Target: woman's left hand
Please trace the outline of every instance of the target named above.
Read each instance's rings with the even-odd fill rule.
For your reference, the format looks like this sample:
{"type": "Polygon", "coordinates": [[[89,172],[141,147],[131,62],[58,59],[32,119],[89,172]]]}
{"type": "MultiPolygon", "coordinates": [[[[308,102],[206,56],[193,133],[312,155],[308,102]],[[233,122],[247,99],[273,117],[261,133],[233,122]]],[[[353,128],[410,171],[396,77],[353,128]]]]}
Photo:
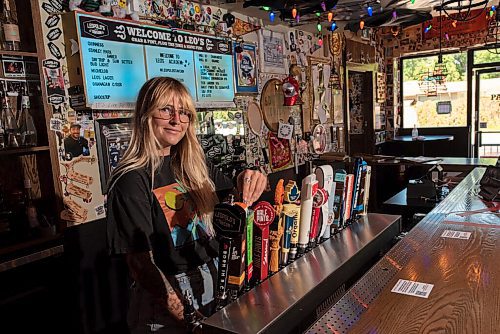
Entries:
{"type": "Polygon", "coordinates": [[[243,171],[238,175],[237,180],[237,188],[239,193],[242,194],[242,201],[250,206],[256,201],[257,201],[266,188],[268,181],[267,177],[259,171],[247,169],[243,171]]]}

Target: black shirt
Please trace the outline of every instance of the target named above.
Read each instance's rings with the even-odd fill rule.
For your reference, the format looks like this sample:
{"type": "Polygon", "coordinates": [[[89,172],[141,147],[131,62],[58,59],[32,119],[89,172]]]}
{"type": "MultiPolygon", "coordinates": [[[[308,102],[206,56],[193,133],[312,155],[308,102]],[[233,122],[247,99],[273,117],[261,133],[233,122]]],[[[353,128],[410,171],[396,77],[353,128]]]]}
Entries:
{"type": "Polygon", "coordinates": [[[79,138],[75,140],[72,136],[68,136],[68,137],[64,139],[64,145],[65,153],[67,154],[71,154],[71,158],[80,156],[81,155],[88,155],[89,153],[88,140],[83,137],[80,136],[79,138]],[[84,150],[85,147],[85,152],[84,150]]]}
{"type": "MultiPolygon", "coordinates": [[[[154,178],[154,183],[152,187],[150,173],[145,169],[136,170],[128,172],[122,176],[113,184],[108,196],[107,206],[108,210],[108,219],[107,227],[110,252],[116,254],[132,252],[152,251],[156,265],[167,275],[174,275],[188,271],[198,266],[209,262],[218,255],[218,245],[214,238],[207,231],[206,225],[200,218],[192,200],[181,184],[175,179],[171,167],[171,158],[166,156],[159,171],[154,178]]],[[[217,170],[213,165],[209,164],[209,174],[214,183],[220,198],[228,193],[233,187],[232,181],[217,170]]]]}

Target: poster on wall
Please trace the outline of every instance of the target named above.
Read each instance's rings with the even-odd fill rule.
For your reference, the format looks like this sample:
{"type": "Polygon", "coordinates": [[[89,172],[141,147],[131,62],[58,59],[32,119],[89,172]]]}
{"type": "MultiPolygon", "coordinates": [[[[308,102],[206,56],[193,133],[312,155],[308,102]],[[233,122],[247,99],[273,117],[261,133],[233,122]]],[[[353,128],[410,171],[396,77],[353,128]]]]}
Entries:
{"type": "Polygon", "coordinates": [[[255,45],[249,44],[241,44],[241,50],[237,50],[238,44],[233,44],[234,62],[235,73],[236,89],[236,93],[258,93],[257,71],[256,60],[256,49],[255,45]]]}
{"type": "Polygon", "coordinates": [[[363,106],[363,94],[362,90],[364,77],[362,73],[349,73],[348,77],[349,93],[349,109],[350,125],[349,134],[363,134],[364,130],[363,125],[364,125],[363,106]]]}
{"type": "Polygon", "coordinates": [[[133,109],[138,92],[145,81],[156,76],[169,76],[179,79],[189,88],[197,107],[233,107],[234,92],[232,46],[230,41],[223,39],[162,28],[80,14],[76,14],[81,53],[81,58],[88,106],[94,109],[133,109]]]}
{"type": "Polygon", "coordinates": [[[259,32],[259,44],[261,61],[260,63],[262,72],[270,73],[285,74],[287,73],[287,68],[285,50],[285,38],[283,33],[262,29],[259,32]]]}
{"type": "Polygon", "coordinates": [[[285,139],[281,139],[277,137],[278,136],[271,131],[268,134],[270,154],[271,156],[270,163],[272,172],[275,172],[287,169],[293,167],[292,154],[289,140],[285,139]]]}
{"type": "Polygon", "coordinates": [[[118,118],[116,119],[100,119],[96,120],[95,128],[96,130],[100,177],[101,181],[102,193],[106,194],[109,177],[114,169],[115,169],[129,146],[132,133],[132,118],[118,118]]]}

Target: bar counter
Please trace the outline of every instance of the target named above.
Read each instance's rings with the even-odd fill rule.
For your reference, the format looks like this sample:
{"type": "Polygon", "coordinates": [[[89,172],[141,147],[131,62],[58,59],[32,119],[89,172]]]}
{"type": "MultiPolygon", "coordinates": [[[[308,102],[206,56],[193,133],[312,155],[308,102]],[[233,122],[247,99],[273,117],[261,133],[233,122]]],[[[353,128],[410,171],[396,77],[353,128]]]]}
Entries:
{"type": "Polygon", "coordinates": [[[382,249],[391,245],[393,239],[401,232],[401,222],[399,216],[380,214],[369,214],[312,250],[268,279],[204,321],[203,326],[203,333],[286,333],[299,328],[305,330],[312,323],[345,292],[345,284],[364,267],[371,265],[382,249]]]}
{"type": "Polygon", "coordinates": [[[439,204],[397,244],[371,269],[330,309],[306,332],[309,333],[498,333],[500,329],[500,291],[499,287],[500,267],[498,263],[500,256],[500,219],[498,215],[498,204],[482,202],[477,195],[480,180],[485,170],[484,168],[476,168],[439,204]],[[399,279],[414,281],[434,285],[427,298],[391,292],[399,279]],[[443,237],[445,230],[471,233],[469,238],[457,238],[443,237]]]}

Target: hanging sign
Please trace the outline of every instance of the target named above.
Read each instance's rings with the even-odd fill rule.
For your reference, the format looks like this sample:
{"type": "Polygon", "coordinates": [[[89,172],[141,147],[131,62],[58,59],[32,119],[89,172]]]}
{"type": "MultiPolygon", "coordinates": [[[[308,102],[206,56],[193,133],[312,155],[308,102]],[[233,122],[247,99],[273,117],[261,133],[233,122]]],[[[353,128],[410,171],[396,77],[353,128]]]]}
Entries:
{"type": "Polygon", "coordinates": [[[463,36],[466,34],[479,32],[487,30],[488,24],[487,16],[483,9],[478,9],[474,10],[471,10],[469,16],[473,18],[472,20],[463,21],[459,21],[445,15],[435,17],[430,21],[424,22],[422,30],[423,40],[427,40],[435,38],[439,38],[440,32],[440,25],[442,19],[442,35],[444,40],[444,38],[447,33],[449,37],[454,36],[463,36]],[[432,24],[432,28],[425,33],[426,28],[432,24]]]}

